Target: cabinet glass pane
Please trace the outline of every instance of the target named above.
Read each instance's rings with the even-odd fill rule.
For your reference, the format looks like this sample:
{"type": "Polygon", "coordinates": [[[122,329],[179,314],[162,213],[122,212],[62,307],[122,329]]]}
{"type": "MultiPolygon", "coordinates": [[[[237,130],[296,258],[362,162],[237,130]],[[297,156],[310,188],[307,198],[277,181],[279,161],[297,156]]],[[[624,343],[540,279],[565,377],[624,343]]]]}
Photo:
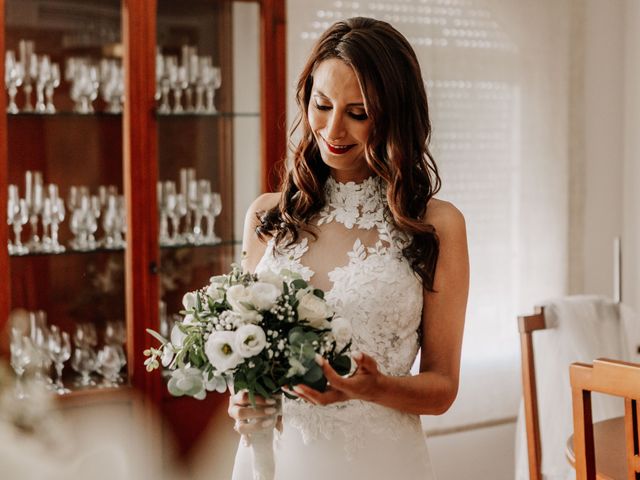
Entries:
{"type": "Polygon", "coordinates": [[[258,3],[191,0],[177,3],[170,0],[160,0],[158,4],[157,33],[157,98],[161,269],[161,312],[166,312],[166,321],[161,328],[166,333],[172,317],[182,309],[181,298],[186,291],[202,287],[211,276],[228,271],[232,262],[239,260],[244,215],[251,201],[258,195],[260,186],[260,164],[259,7],[258,3]]]}
{"type": "MultiPolygon", "coordinates": [[[[58,329],[71,337],[70,358],[63,363],[64,387],[80,390],[98,385],[114,387],[124,383],[124,341],[126,337],[124,288],[124,264],[122,152],[122,83],[121,6],[120,0],[6,0],[5,5],[6,25],[5,80],[10,101],[7,115],[9,172],[10,204],[14,204],[10,236],[11,322],[24,336],[16,334],[15,346],[55,350],[58,329]],[[43,313],[46,317],[46,329],[40,324],[43,313]]],[[[56,377],[54,366],[38,366],[32,361],[26,369],[43,378],[56,377]]]]}

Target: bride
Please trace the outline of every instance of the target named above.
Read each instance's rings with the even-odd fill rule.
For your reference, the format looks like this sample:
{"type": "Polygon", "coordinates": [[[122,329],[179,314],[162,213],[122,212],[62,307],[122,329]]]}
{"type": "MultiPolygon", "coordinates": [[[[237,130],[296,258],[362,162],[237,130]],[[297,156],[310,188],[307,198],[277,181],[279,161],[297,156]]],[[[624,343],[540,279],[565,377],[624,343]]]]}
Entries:
{"type": "Polygon", "coordinates": [[[354,18],[333,24],[318,40],[296,86],[300,115],[294,128],[301,128],[301,136],[280,192],[261,195],[250,207],[245,223],[243,267],[250,272],[288,268],[327,293],[325,297],[338,316],[351,320],[353,331],[352,352],[357,368],[351,377],[341,377],[325,362],[319,361],[331,386],[323,393],[299,384],[289,391],[297,399],[283,399],[282,408],[261,398],[254,409],[243,391],[230,397],[229,415],[236,420],[236,430],[243,435],[236,457],[233,480],[252,479],[249,447],[252,432],[268,428],[281,430],[275,441],[276,480],[346,479],[434,479],[419,416],[444,414],[457,396],[462,336],[467,298],[469,269],[464,217],[452,204],[434,197],[440,187],[440,177],[428,147],[431,129],[425,90],[416,56],[408,41],[388,23],[367,18],[354,18]],[[411,376],[410,369],[420,348],[420,373],[411,376]]]}

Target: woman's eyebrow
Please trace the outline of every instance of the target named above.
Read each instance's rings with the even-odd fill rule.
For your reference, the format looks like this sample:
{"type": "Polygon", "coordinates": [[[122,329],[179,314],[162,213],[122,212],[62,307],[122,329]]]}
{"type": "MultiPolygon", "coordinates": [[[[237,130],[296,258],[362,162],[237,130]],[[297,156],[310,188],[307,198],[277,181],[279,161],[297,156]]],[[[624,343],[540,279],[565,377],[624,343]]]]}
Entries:
{"type": "MultiPolygon", "coordinates": [[[[322,98],[330,101],[330,98],[319,90],[315,90],[313,94],[322,97],[322,98]]],[[[347,106],[352,107],[360,107],[364,108],[364,103],[362,102],[351,102],[353,103],[348,103],[347,106]]]]}

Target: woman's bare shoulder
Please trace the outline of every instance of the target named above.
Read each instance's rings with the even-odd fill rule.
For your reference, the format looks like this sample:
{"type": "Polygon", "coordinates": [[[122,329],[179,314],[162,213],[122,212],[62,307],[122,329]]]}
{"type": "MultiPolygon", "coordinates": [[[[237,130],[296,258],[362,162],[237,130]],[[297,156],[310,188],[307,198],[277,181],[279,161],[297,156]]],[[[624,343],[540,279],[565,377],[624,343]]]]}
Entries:
{"type": "Polygon", "coordinates": [[[448,233],[463,232],[466,230],[464,214],[452,203],[448,201],[434,198],[431,198],[428,203],[425,218],[425,222],[434,226],[439,236],[443,233],[448,233]]]}
{"type": "Polygon", "coordinates": [[[249,209],[249,211],[254,213],[266,210],[269,210],[277,205],[280,198],[280,192],[267,192],[269,193],[264,193],[257,197],[252,203],[249,209]]]}

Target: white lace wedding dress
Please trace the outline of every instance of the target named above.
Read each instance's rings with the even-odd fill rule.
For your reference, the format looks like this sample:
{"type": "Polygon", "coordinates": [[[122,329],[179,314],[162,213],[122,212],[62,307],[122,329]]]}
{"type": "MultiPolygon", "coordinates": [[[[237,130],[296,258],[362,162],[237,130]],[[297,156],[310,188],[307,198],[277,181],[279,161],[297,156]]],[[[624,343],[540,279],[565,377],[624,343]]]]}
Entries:
{"type": "MultiPolygon", "coordinates": [[[[318,240],[303,234],[298,243],[274,255],[274,242],[270,242],[255,271],[290,269],[326,292],[326,299],[339,316],[350,319],[353,327],[352,350],[367,353],[375,359],[382,373],[395,376],[408,375],[418,350],[423,296],[422,284],[402,254],[402,248],[408,239],[386,219],[386,200],[381,181],[374,176],[359,184],[352,183],[340,184],[329,177],[325,186],[326,204],[314,222],[318,228],[318,240]]],[[[284,399],[283,406],[284,431],[275,440],[276,480],[375,480],[389,479],[402,480],[433,479],[427,448],[419,417],[373,403],[355,400],[326,406],[316,406],[302,401],[284,399]]],[[[248,480],[252,479],[250,450],[240,443],[236,457],[233,480],[248,480]]]]}

